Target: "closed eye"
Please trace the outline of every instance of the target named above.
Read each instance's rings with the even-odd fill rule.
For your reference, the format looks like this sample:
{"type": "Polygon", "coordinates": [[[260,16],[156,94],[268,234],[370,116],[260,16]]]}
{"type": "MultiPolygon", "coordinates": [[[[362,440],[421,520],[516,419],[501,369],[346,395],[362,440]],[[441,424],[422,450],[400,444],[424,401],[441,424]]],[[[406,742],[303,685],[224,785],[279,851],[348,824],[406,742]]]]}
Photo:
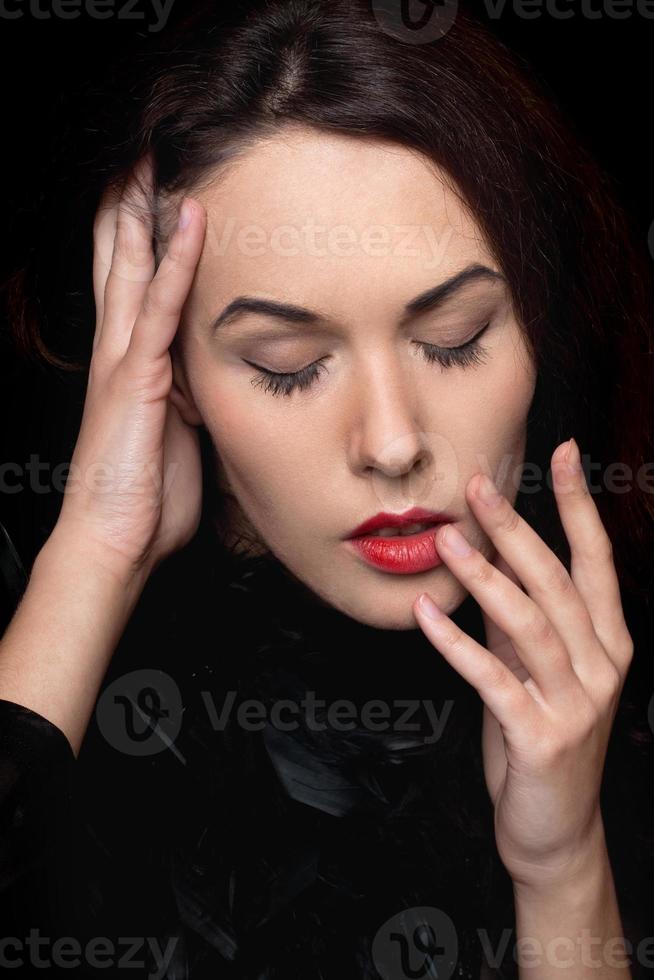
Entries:
{"type": "Polygon", "coordinates": [[[296,372],[286,373],[272,372],[246,360],[247,363],[256,368],[260,372],[252,381],[253,386],[263,386],[264,391],[270,392],[274,395],[279,394],[290,395],[295,388],[302,390],[310,386],[324,367],[323,363],[328,357],[324,357],[296,372]]]}
{"type": "Polygon", "coordinates": [[[450,367],[455,364],[464,367],[474,364],[482,363],[488,355],[488,350],[478,343],[478,339],[486,330],[490,324],[489,321],[475,336],[465,343],[456,347],[443,347],[425,342],[414,341],[422,350],[427,360],[431,362],[436,361],[446,368],[450,367]]]}
{"type": "MultiPolygon", "coordinates": [[[[262,386],[263,390],[274,395],[290,395],[295,389],[303,390],[311,386],[321,371],[326,369],[324,363],[328,359],[326,355],[296,372],[274,372],[246,360],[245,362],[258,370],[259,374],[251,380],[254,387],[262,386]]],[[[455,366],[467,367],[471,365],[482,363],[486,358],[489,351],[477,342],[481,336],[491,324],[489,320],[475,336],[465,343],[456,347],[443,347],[420,341],[414,341],[421,349],[426,360],[431,363],[437,362],[444,368],[455,366]]]]}

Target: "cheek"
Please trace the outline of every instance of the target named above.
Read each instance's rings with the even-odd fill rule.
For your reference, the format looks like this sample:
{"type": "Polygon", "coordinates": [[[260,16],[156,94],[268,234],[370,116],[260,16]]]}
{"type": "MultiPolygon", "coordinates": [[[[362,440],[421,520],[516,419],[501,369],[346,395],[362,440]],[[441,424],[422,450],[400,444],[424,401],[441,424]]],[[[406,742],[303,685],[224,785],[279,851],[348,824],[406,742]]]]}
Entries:
{"type": "Polygon", "coordinates": [[[490,473],[500,489],[512,502],[515,498],[522,478],[527,429],[526,423],[535,388],[536,376],[532,365],[520,351],[513,356],[507,356],[488,379],[488,383],[475,394],[471,393],[468,409],[470,414],[462,441],[471,448],[471,458],[463,464],[467,481],[478,470],[490,473]]]}
{"type": "Polygon", "coordinates": [[[315,438],[307,421],[306,409],[277,404],[273,396],[250,390],[241,385],[225,385],[219,396],[204,397],[201,412],[232,490],[246,508],[269,515],[287,511],[289,498],[302,498],[313,485],[318,473],[324,474],[324,465],[318,467],[315,454],[315,438]]]}
{"type": "Polygon", "coordinates": [[[507,495],[515,494],[520,483],[526,436],[526,423],[535,388],[535,371],[524,350],[511,339],[505,346],[495,351],[492,361],[481,370],[458,373],[456,384],[449,385],[431,409],[434,430],[443,434],[456,462],[458,473],[457,485],[453,492],[463,497],[467,483],[477,471],[489,472],[499,482],[507,495]]]}
{"type": "Polygon", "coordinates": [[[535,374],[534,367],[523,346],[509,335],[503,348],[497,351],[487,369],[481,371],[477,381],[473,378],[461,393],[466,405],[465,415],[470,432],[478,432],[477,437],[470,440],[472,444],[482,442],[490,449],[513,445],[522,435],[535,388],[535,374]]]}
{"type": "Polygon", "coordinates": [[[526,421],[533,398],[536,384],[536,368],[521,344],[516,346],[511,357],[507,356],[499,372],[494,397],[495,409],[498,422],[498,438],[504,451],[516,451],[522,455],[526,436],[526,421]]]}

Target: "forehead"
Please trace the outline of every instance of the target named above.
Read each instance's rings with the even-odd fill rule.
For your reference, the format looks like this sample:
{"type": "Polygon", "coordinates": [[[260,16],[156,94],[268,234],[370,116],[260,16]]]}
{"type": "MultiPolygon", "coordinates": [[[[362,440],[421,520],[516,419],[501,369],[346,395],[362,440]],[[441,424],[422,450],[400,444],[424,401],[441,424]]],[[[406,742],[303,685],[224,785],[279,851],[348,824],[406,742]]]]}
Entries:
{"type": "Polygon", "coordinates": [[[475,261],[497,268],[477,223],[443,173],[423,155],[390,142],[292,127],[251,147],[232,160],[228,168],[192,194],[207,210],[207,236],[196,279],[198,290],[222,297],[228,292],[252,290],[300,302],[319,297],[325,306],[325,288],[331,289],[330,300],[335,303],[334,282],[339,284],[338,294],[345,303],[365,292],[414,294],[446,278],[475,261]]]}

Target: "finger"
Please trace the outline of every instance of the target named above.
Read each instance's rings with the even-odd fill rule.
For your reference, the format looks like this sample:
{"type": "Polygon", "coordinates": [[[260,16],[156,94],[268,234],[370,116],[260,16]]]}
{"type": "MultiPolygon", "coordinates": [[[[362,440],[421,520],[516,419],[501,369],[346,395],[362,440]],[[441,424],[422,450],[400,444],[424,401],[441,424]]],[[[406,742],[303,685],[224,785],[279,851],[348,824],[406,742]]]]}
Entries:
{"type": "Polygon", "coordinates": [[[483,756],[486,761],[485,772],[488,789],[494,804],[506,778],[507,766],[507,761],[505,739],[502,729],[493,713],[488,710],[484,710],[482,716],[482,746],[483,756]]]}
{"type": "Polygon", "coordinates": [[[152,173],[150,157],[146,155],[137,164],[126,185],[117,207],[116,220],[116,230],[111,265],[105,284],[104,313],[99,344],[107,353],[120,358],[127,348],[134,323],[142,304],[145,293],[154,274],[155,262],[152,241],[153,227],[152,204],[152,173]]]}
{"type": "Polygon", "coordinates": [[[434,536],[438,552],[456,577],[476,599],[482,609],[508,637],[521,660],[547,701],[560,704],[568,699],[571,692],[579,689],[580,685],[565,644],[546,614],[523,590],[495,567],[476,549],[467,543],[460,531],[450,523],[439,527],[434,536]],[[454,548],[458,540],[468,547],[467,553],[460,553],[454,548]]]}
{"type": "Polygon", "coordinates": [[[499,493],[488,476],[477,473],[466,486],[466,497],[480,525],[523,585],[529,597],[541,610],[567,649],[569,658],[579,676],[586,676],[597,667],[598,657],[604,658],[589,610],[565,566],[531,526],[521,517],[503,494],[499,493]],[[483,492],[489,483],[490,496],[486,498],[483,492]]]}
{"type": "Polygon", "coordinates": [[[519,734],[526,724],[534,724],[539,708],[535,700],[520,680],[496,657],[461,629],[432,602],[424,603],[424,593],[413,603],[413,610],[419,625],[429,640],[459,674],[473,686],[501,726],[509,733],[519,734]]]}
{"type": "MultiPolygon", "coordinates": [[[[530,676],[517,654],[509,637],[500,628],[497,623],[488,616],[482,608],[482,618],[484,625],[487,648],[504,662],[521,681],[526,679],[530,676]]],[[[521,584],[514,572],[498,551],[491,564],[510,579],[517,587],[521,588],[521,584]]]]}
{"type": "Polygon", "coordinates": [[[206,228],[206,212],[198,202],[191,198],[185,198],[180,209],[178,224],[173,234],[166,252],[154,277],[147,288],[139,314],[134,324],[127,353],[128,357],[150,360],[157,359],[167,352],[174,337],[189,290],[194,278],[203,245],[206,228]]]}
{"type": "Polygon", "coordinates": [[[96,212],[93,229],[93,285],[96,314],[96,325],[93,347],[94,351],[100,338],[104,309],[104,294],[106,282],[111,264],[117,220],[118,203],[122,192],[118,186],[111,184],[105,188],[96,212]]]}
{"type": "Polygon", "coordinates": [[[587,483],[576,444],[571,445],[571,468],[566,460],[567,443],[558,447],[552,458],[553,481],[560,516],[571,551],[571,576],[592,620],[595,632],[608,656],[621,672],[627,668],[630,658],[631,639],[626,625],[611,541],[605,529],[587,483]]]}

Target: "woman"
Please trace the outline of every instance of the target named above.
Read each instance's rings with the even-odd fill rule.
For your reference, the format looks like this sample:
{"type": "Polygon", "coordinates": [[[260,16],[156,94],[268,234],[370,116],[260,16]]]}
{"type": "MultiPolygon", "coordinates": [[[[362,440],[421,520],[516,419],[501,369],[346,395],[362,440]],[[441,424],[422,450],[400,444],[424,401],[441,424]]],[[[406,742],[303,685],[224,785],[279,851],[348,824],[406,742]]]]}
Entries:
{"type": "MultiPolygon", "coordinates": [[[[5,772],[6,890],[14,911],[13,967],[33,956],[21,935],[69,937],[68,962],[49,944],[50,962],[90,975],[140,964],[144,976],[190,977],[561,976],[597,976],[583,933],[601,950],[603,977],[641,976],[647,926],[646,760],[634,738],[647,726],[637,699],[639,612],[650,584],[651,500],[641,477],[650,449],[651,382],[645,369],[651,335],[637,256],[607,182],[521,66],[464,11],[425,44],[405,44],[362,2],[281,2],[199,7],[128,74],[111,111],[119,128],[96,163],[104,190],[94,221],[93,282],[96,316],[84,412],[61,514],[36,559],[25,595],[2,640],[0,671],[5,772]],[[629,492],[590,494],[578,453],[597,473],[619,459],[633,475],[629,492]],[[479,473],[492,477],[500,494],[483,503],[479,473]],[[624,813],[624,794],[644,794],[624,813]],[[627,936],[628,959],[611,942],[627,936]]],[[[30,346],[42,343],[29,318],[29,275],[12,287],[15,332],[30,346]]]]}

